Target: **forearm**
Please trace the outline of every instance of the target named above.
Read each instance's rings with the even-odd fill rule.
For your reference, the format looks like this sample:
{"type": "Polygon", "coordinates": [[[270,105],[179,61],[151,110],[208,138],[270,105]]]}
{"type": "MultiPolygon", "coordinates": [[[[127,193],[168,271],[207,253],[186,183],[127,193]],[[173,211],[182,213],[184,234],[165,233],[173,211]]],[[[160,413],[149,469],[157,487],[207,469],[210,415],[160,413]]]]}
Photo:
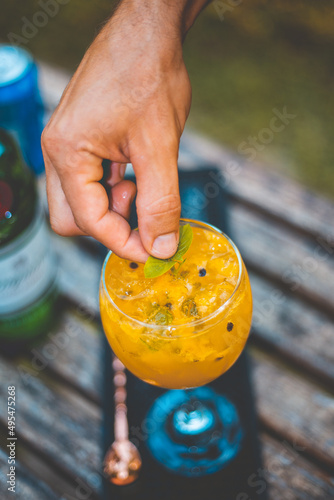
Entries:
{"type": "Polygon", "coordinates": [[[166,36],[169,38],[179,38],[183,40],[186,34],[202,10],[212,0],[122,0],[120,3],[115,15],[116,17],[125,15],[142,23],[158,30],[162,36],[166,36]]]}

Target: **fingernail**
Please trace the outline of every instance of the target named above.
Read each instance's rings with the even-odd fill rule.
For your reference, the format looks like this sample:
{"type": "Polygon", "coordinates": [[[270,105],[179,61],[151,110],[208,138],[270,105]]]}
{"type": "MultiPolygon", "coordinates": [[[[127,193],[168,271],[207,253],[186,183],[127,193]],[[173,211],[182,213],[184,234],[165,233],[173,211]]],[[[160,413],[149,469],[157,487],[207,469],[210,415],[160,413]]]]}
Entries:
{"type": "Polygon", "coordinates": [[[168,258],[175,254],[177,247],[177,235],[175,232],[161,235],[155,239],[152,249],[156,256],[163,258],[168,258]]]}

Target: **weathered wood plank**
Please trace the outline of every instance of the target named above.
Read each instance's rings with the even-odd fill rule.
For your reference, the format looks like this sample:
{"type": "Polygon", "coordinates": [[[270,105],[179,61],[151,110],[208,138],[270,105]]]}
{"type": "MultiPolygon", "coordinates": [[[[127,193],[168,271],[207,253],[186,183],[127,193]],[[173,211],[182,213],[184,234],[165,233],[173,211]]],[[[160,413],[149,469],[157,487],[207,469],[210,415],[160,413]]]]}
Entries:
{"type": "Polygon", "coordinates": [[[16,484],[15,493],[11,491],[8,491],[7,477],[6,475],[9,471],[9,467],[7,461],[7,455],[5,451],[0,448],[0,492],[1,500],[11,500],[15,498],[27,500],[59,500],[59,496],[47,485],[42,480],[35,478],[17,459],[15,464],[16,470],[16,484]]]}
{"type": "Polygon", "coordinates": [[[297,235],[292,231],[275,224],[267,216],[256,214],[239,205],[234,204],[231,211],[231,227],[233,231],[232,237],[236,242],[246,262],[250,267],[266,277],[275,279],[292,292],[305,298],[319,308],[325,310],[332,315],[334,311],[334,260],[332,254],[327,251],[318,243],[311,239],[297,235]]]}
{"type": "Polygon", "coordinates": [[[56,374],[58,379],[73,386],[87,397],[97,403],[101,403],[103,378],[103,368],[102,364],[103,356],[101,335],[104,335],[100,324],[92,319],[90,315],[80,308],[73,305],[64,312],[60,322],[54,330],[48,334],[46,341],[27,354],[27,359],[33,369],[44,367],[56,374]]]}
{"type": "Polygon", "coordinates": [[[252,356],[254,367],[254,377],[258,409],[260,421],[265,427],[272,430],[297,447],[304,454],[311,456],[325,466],[334,468],[334,441],[333,437],[334,419],[334,396],[322,390],[314,383],[301,377],[276,360],[256,350],[252,350],[252,356]]]}
{"type": "Polygon", "coordinates": [[[56,382],[46,375],[44,368],[36,370],[37,365],[29,364],[23,360],[15,366],[1,357],[0,368],[0,379],[7,382],[0,383],[0,422],[6,426],[6,397],[8,384],[16,386],[17,394],[17,402],[16,406],[17,418],[16,424],[18,440],[25,444],[54,468],[65,478],[74,483],[79,480],[86,484],[92,494],[92,498],[101,489],[101,458],[100,454],[101,436],[101,410],[96,406],[65,385],[56,382]]]}
{"type": "Polygon", "coordinates": [[[223,175],[221,183],[237,201],[271,215],[273,219],[282,221],[287,225],[304,233],[309,234],[329,242],[334,247],[334,227],[332,223],[334,216],[334,203],[307,189],[291,179],[265,168],[265,165],[256,164],[199,134],[186,132],[181,139],[179,164],[189,169],[210,164],[220,167],[223,175]]]}
{"type": "Polygon", "coordinates": [[[334,327],[333,321],[325,314],[312,307],[308,307],[292,293],[284,293],[269,281],[262,278],[251,272],[250,277],[254,301],[253,326],[253,334],[255,338],[274,348],[284,356],[328,383],[334,385],[334,345],[333,341],[334,327]]]}
{"type": "Polygon", "coordinates": [[[99,315],[99,310],[98,296],[99,294],[99,283],[102,264],[102,257],[100,258],[93,256],[82,247],[78,245],[78,241],[73,238],[62,238],[54,235],[53,240],[54,247],[58,257],[59,281],[61,292],[68,298],[74,301],[78,304],[79,310],[84,311],[88,314],[99,315]]]}
{"type": "MultiPolygon", "coordinates": [[[[21,463],[25,468],[28,474],[33,477],[37,481],[41,480],[43,483],[47,484],[52,491],[56,494],[59,500],[78,500],[78,496],[80,496],[80,486],[82,486],[79,477],[74,484],[58,472],[56,470],[43,456],[40,456],[32,451],[20,441],[18,454],[21,463]]],[[[35,499],[39,499],[37,495],[35,499]]]]}
{"type": "Polygon", "coordinates": [[[286,442],[280,442],[272,438],[266,434],[261,435],[264,464],[264,471],[256,471],[256,483],[255,492],[265,487],[263,479],[269,487],[269,500],[329,500],[334,498],[334,475],[330,476],[322,471],[306,460],[298,453],[298,449],[295,449],[286,442]]]}

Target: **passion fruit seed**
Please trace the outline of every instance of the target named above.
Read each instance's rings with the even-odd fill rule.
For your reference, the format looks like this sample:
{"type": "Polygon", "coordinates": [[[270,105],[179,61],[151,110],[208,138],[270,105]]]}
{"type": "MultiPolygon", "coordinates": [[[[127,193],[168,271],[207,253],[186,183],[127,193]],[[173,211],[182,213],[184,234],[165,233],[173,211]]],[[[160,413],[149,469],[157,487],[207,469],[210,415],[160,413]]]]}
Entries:
{"type": "Polygon", "coordinates": [[[168,302],[167,302],[164,307],[165,307],[170,310],[172,309],[172,303],[168,302]]]}
{"type": "Polygon", "coordinates": [[[154,323],[160,325],[169,325],[172,323],[173,319],[173,315],[167,310],[165,310],[161,308],[161,310],[158,310],[153,319],[154,319],[154,323]]]}
{"type": "Polygon", "coordinates": [[[202,268],[199,270],[199,275],[200,277],[204,277],[206,274],[206,269],[202,268]]]}
{"type": "Polygon", "coordinates": [[[230,332],[231,332],[234,326],[235,325],[231,322],[228,322],[227,325],[227,331],[230,332]]]}
{"type": "Polygon", "coordinates": [[[138,264],[135,262],[131,262],[130,264],[130,268],[133,269],[137,269],[138,268],[138,264]]]}
{"type": "Polygon", "coordinates": [[[188,317],[193,316],[197,316],[198,314],[197,307],[195,302],[194,299],[190,298],[188,299],[186,299],[182,304],[181,308],[183,313],[188,317]]]}
{"type": "Polygon", "coordinates": [[[152,305],[151,313],[149,315],[149,322],[151,322],[160,325],[167,325],[171,324],[174,318],[173,314],[165,307],[160,306],[157,302],[152,305]]]}

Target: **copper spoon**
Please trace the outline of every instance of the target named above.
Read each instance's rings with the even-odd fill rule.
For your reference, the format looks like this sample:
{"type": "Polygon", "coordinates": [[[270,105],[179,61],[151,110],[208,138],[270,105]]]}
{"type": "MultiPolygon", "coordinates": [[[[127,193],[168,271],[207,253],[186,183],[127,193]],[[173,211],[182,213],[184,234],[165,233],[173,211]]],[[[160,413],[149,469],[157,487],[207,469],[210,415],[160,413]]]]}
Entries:
{"type": "Polygon", "coordinates": [[[135,445],[128,439],[128,428],[126,398],[127,394],[126,389],[126,379],[125,368],[123,364],[118,358],[114,357],[113,362],[115,394],[114,392],[115,408],[114,431],[115,439],[105,455],[104,462],[104,473],[111,482],[117,485],[126,485],[131,483],[137,479],[142,463],[139,452],[135,445]]]}

